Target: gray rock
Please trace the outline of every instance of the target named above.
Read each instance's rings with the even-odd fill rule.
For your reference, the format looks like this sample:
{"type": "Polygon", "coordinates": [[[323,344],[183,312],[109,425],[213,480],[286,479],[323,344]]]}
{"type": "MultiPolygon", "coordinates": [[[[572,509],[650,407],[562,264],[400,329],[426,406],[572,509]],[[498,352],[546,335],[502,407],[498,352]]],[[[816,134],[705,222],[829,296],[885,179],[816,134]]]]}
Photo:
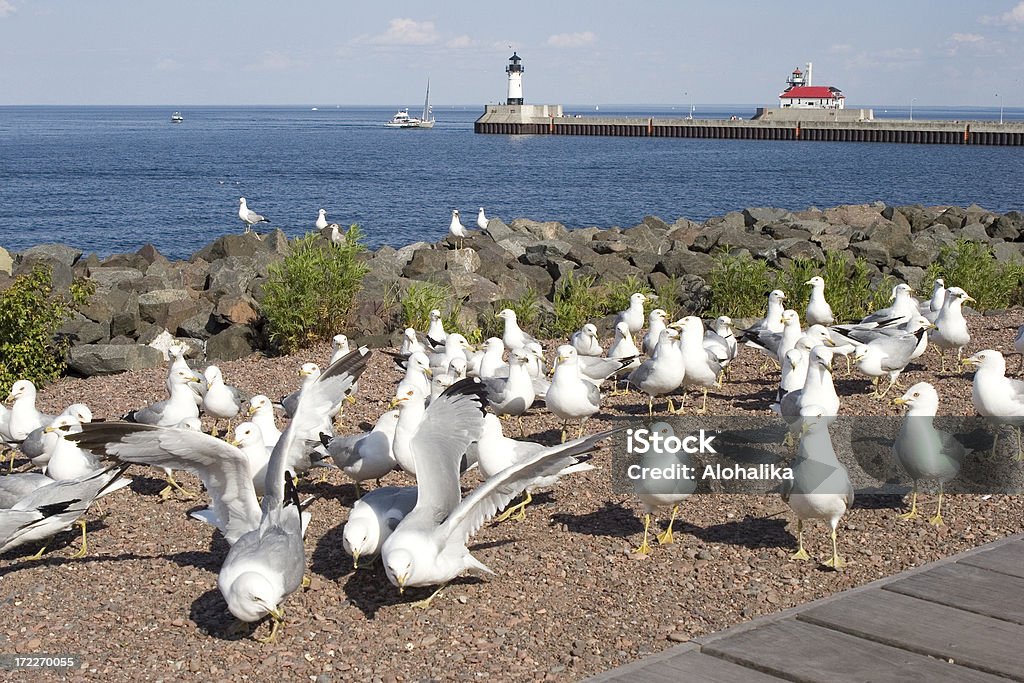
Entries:
{"type": "Polygon", "coordinates": [[[88,344],[72,347],[69,352],[68,365],[70,370],[84,376],[103,375],[163,366],[164,361],[163,354],[156,349],[131,343],[111,343],[109,344],[88,344]]]}
{"type": "Polygon", "coordinates": [[[138,295],[121,289],[97,289],[90,297],[86,303],[78,307],[79,312],[95,322],[109,323],[117,312],[133,312],[138,315],[138,295]]]}
{"type": "Polygon", "coordinates": [[[257,253],[275,251],[283,248],[280,239],[272,232],[269,240],[258,238],[255,233],[225,235],[218,238],[212,243],[194,254],[193,259],[200,258],[211,263],[218,260],[229,257],[251,258],[257,253]]]}
{"type": "Polygon", "coordinates": [[[593,246],[592,250],[597,254],[603,255],[612,254],[617,254],[626,252],[629,248],[627,244],[619,239],[613,240],[593,240],[593,246]]]}
{"type": "Polygon", "coordinates": [[[879,203],[867,205],[845,205],[824,210],[824,217],[832,224],[845,225],[864,230],[870,227],[880,219],[885,206],[879,203]]]}
{"type": "Polygon", "coordinates": [[[232,256],[210,263],[205,289],[214,297],[230,295],[235,296],[245,293],[253,279],[257,278],[257,271],[253,263],[253,259],[245,259],[232,256]]]}
{"type": "Polygon", "coordinates": [[[466,272],[477,272],[481,264],[481,259],[477,251],[467,248],[462,249],[452,250],[445,253],[445,269],[466,272]]]}
{"type": "Polygon", "coordinates": [[[495,217],[490,217],[488,221],[486,232],[495,242],[499,242],[513,236],[517,233],[499,218],[495,217]]]}
{"type": "Polygon", "coordinates": [[[795,218],[791,212],[785,209],[775,208],[747,208],[742,211],[745,225],[749,227],[759,224],[763,225],[767,224],[793,221],[795,218]]]}
{"type": "MultiPolygon", "coordinates": [[[[990,223],[986,229],[988,236],[995,239],[1010,240],[1016,240],[1020,233],[1018,224],[1007,215],[997,217],[990,223]]],[[[0,270],[2,270],[2,254],[0,254],[0,270]]]]}
{"type": "Polygon", "coordinates": [[[935,218],[935,222],[943,224],[955,231],[965,225],[965,220],[967,216],[966,211],[959,207],[949,207],[944,210],[935,218]]]}
{"type": "Polygon", "coordinates": [[[407,278],[418,279],[427,274],[444,270],[447,259],[446,253],[444,251],[432,249],[422,249],[415,252],[410,261],[402,270],[402,275],[407,278]]]}
{"type": "Polygon", "coordinates": [[[226,328],[226,325],[219,322],[213,317],[212,311],[202,311],[180,323],[176,331],[177,337],[183,337],[202,340],[208,339],[215,334],[226,328]]]}
{"type": "Polygon", "coordinates": [[[961,228],[959,232],[954,230],[958,237],[976,242],[986,243],[987,244],[993,241],[989,235],[985,227],[979,223],[972,223],[961,228]]]}
{"type": "Polygon", "coordinates": [[[96,285],[98,291],[119,288],[125,282],[134,282],[140,280],[144,277],[144,273],[137,269],[128,267],[108,266],[99,266],[101,267],[90,268],[88,272],[88,279],[96,285]]]}
{"type": "Polygon", "coordinates": [[[891,259],[888,251],[885,246],[872,240],[866,240],[850,244],[851,251],[856,257],[863,258],[869,263],[880,267],[888,265],[891,259]]]}
{"type": "Polygon", "coordinates": [[[253,353],[258,348],[257,339],[253,330],[247,326],[232,326],[214,335],[208,339],[206,346],[206,356],[208,361],[223,361],[234,360],[245,357],[253,353]]]}
{"type": "MultiPolygon", "coordinates": [[[[554,288],[554,280],[548,269],[543,267],[518,264],[513,267],[512,272],[513,277],[519,279],[530,289],[542,296],[550,298],[553,294],[554,288]]],[[[568,265],[565,272],[571,271],[575,264],[568,261],[563,262],[568,265]]]]}
{"type": "Polygon", "coordinates": [[[612,255],[599,255],[593,263],[579,267],[579,274],[596,276],[595,284],[603,284],[622,281],[631,275],[646,278],[646,273],[632,265],[625,259],[612,255]]]}
{"type": "Polygon", "coordinates": [[[789,259],[798,259],[796,258],[809,259],[823,264],[825,259],[822,249],[818,246],[808,241],[800,239],[792,239],[792,241],[788,240],[777,249],[780,256],[789,259]]]}
{"type": "Polygon", "coordinates": [[[82,255],[82,251],[66,245],[57,243],[50,243],[33,246],[20,253],[21,260],[26,261],[39,261],[60,263],[69,268],[75,264],[82,255]]]}
{"type": "Polygon", "coordinates": [[[901,264],[893,268],[892,273],[899,279],[917,289],[924,285],[924,278],[926,273],[926,269],[916,266],[903,265],[901,264]]]}
{"type": "Polygon", "coordinates": [[[520,233],[525,232],[540,240],[545,240],[564,239],[567,235],[568,231],[565,226],[557,222],[539,222],[523,218],[512,220],[510,227],[515,231],[520,233]]]}
{"type": "Polygon", "coordinates": [[[900,259],[904,257],[912,246],[910,226],[898,224],[884,219],[880,219],[864,231],[869,239],[882,245],[892,258],[900,259]]]}
{"type": "Polygon", "coordinates": [[[679,277],[689,274],[705,276],[712,270],[714,262],[713,257],[704,253],[691,251],[684,249],[674,248],[661,257],[660,263],[654,269],[671,277],[679,277]]]}
{"type": "Polygon", "coordinates": [[[566,256],[573,247],[570,243],[562,240],[556,240],[552,239],[536,243],[526,247],[525,252],[519,259],[520,262],[529,265],[545,266],[549,259],[560,259],[566,256]]]}
{"type": "Polygon", "coordinates": [[[110,329],[109,323],[101,323],[93,321],[81,314],[76,312],[71,319],[67,320],[58,330],[58,335],[69,338],[74,345],[89,344],[108,341],[110,329]]]}
{"type": "MultiPolygon", "coordinates": [[[[667,237],[669,227],[663,223],[664,229],[655,228],[646,222],[635,227],[623,231],[623,239],[633,250],[659,254],[668,250],[670,243],[667,237]]],[[[659,222],[661,219],[653,219],[659,222]]]]}
{"type": "Polygon", "coordinates": [[[1011,262],[1024,260],[1024,243],[1016,242],[999,242],[993,245],[993,252],[997,261],[1002,262],[1011,262]]]}
{"type": "Polygon", "coordinates": [[[903,260],[910,266],[921,267],[926,267],[937,259],[940,251],[941,242],[931,235],[924,233],[919,233],[915,237],[908,251],[903,260]]]}
{"type": "Polygon", "coordinates": [[[849,248],[850,242],[849,236],[841,234],[824,233],[811,238],[813,242],[819,245],[822,250],[826,252],[830,251],[841,252],[849,248]]]}
{"type": "Polygon", "coordinates": [[[101,261],[99,267],[118,269],[132,269],[144,272],[150,264],[144,257],[136,253],[128,254],[114,254],[106,258],[101,261]]]}
{"type": "Polygon", "coordinates": [[[213,312],[215,322],[225,325],[247,325],[254,324],[260,319],[259,307],[255,300],[247,295],[227,295],[217,299],[213,312]]]}
{"type": "Polygon", "coordinates": [[[180,289],[161,289],[140,294],[138,298],[139,314],[143,321],[155,323],[167,329],[177,329],[181,322],[195,315],[199,310],[199,306],[188,291],[180,289]]]}

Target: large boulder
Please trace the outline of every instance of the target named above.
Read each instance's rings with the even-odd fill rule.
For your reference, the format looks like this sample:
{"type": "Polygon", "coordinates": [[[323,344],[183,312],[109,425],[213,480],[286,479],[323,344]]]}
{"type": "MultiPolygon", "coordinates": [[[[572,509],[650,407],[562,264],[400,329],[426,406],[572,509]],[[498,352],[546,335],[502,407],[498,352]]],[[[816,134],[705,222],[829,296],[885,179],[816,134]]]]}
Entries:
{"type": "Polygon", "coordinates": [[[72,347],[69,352],[68,363],[69,369],[78,374],[85,376],[103,375],[143,369],[159,367],[164,363],[164,355],[158,350],[147,346],[130,344],[86,344],[72,347]]]}
{"type": "Polygon", "coordinates": [[[258,347],[257,336],[249,326],[236,325],[227,328],[209,338],[206,344],[206,360],[213,362],[234,360],[245,357],[253,353],[258,347]]]}
{"type": "Polygon", "coordinates": [[[38,261],[59,263],[68,267],[73,266],[82,255],[82,251],[66,245],[57,243],[44,244],[36,245],[27,249],[20,254],[20,258],[22,262],[29,261],[38,261]]]}
{"type": "Polygon", "coordinates": [[[543,240],[564,239],[567,235],[568,231],[566,227],[560,223],[551,221],[547,222],[539,222],[524,218],[520,218],[512,221],[510,226],[514,231],[522,233],[527,233],[538,239],[543,240]]]}
{"type": "Polygon", "coordinates": [[[139,313],[142,320],[156,324],[168,329],[176,329],[184,321],[199,312],[199,306],[196,300],[188,291],[181,289],[161,289],[153,291],[145,292],[138,296],[139,313]]]}
{"type": "Polygon", "coordinates": [[[710,255],[681,248],[677,246],[662,256],[660,262],[654,269],[671,277],[679,277],[689,274],[705,276],[712,270],[714,262],[710,255]]]}
{"type": "Polygon", "coordinates": [[[258,275],[252,259],[248,259],[232,256],[212,262],[209,267],[205,289],[214,297],[229,295],[240,295],[248,291],[250,284],[258,275]]]}
{"type": "Polygon", "coordinates": [[[273,237],[261,239],[254,233],[242,233],[225,235],[218,238],[212,243],[195,253],[192,258],[200,258],[211,263],[221,259],[230,257],[251,258],[256,254],[262,252],[274,252],[278,249],[284,248],[277,237],[273,237]]]}
{"type": "Polygon", "coordinates": [[[140,280],[144,277],[144,272],[138,269],[132,267],[114,266],[100,266],[88,269],[88,279],[96,285],[98,291],[109,290],[117,288],[121,288],[123,283],[133,283],[140,280]]]}
{"type": "Polygon", "coordinates": [[[58,335],[69,339],[75,345],[90,344],[107,341],[109,337],[110,327],[109,322],[102,323],[94,321],[77,312],[58,329],[58,335]]]}
{"type": "Polygon", "coordinates": [[[420,249],[415,252],[409,262],[402,270],[402,276],[407,278],[418,279],[427,274],[439,271],[444,270],[447,258],[446,254],[443,250],[427,249],[420,249]]]}
{"type": "Polygon", "coordinates": [[[9,252],[1,246],[0,249],[0,273],[10,276],[13,272],[13,260],[9,252]]]}

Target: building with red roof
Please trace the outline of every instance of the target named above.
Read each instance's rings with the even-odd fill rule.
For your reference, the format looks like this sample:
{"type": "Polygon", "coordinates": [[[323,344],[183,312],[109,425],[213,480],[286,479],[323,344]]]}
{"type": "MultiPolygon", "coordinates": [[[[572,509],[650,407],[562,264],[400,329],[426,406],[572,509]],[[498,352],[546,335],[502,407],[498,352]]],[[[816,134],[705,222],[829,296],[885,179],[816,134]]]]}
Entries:
{"type": "Polygon", "coordinates": [[[828,109],[845,109],[845,97],[839,89],[832,86],[814,86],[811,82],[811,66],[809,62],[806,79],[799,67],[794,70],[787,81],[787,88],[779,96],[781,108],[828,109]]]}

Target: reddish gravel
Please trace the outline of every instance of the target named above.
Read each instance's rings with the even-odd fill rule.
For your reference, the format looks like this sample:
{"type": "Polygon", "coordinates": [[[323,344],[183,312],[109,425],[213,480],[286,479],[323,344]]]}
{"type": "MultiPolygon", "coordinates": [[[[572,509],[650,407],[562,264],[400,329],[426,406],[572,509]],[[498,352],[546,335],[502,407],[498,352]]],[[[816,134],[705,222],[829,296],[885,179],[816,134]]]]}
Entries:
{"type": "MultiPolygon", "coordinates": [[[[576,680],[704,634],[911,568],[1022,530],[1023,501],[1018,496],[948,496],[943,509],[948,526],[936,529],[923,520],[898,521],[892,499],[860,497],[840,528],[841,552],[850,564],[842,573],[787,559],[795,547],[794,524],[778,496],[702,496],[685,503],[674,545],[654,548],[649,558],[631,554],[643,531],[639,505],[629,497],[612,494],[607,449],[594,458],[599,469],[578,476],[534,502],[525,521],[486,525],[472,540],[474,555],[497,572],[495,577],[459,579],[424,611],[408,605],[426,591],[400,597],[378,564],[355,572],[341,545],[341,529],[354,498],[354,487],[336,470],[322,484],[308,480],[301,489],[320,494],[306,544],[311,585],[286,600],[287,625],[275,644],[263,645],[251,635],[265,635],[269,626],[241,627],[227,611],[215,579],[228,547],[216,532],[185,517],[197,501],[160,502],[155,494],[163,485],[147,468],[133,468],[134,485],[97,503],[89,513],[89,555],[79,560],[67,559],[80,545],[73,532],[59,535],[42,561],[25,560],[36,548],[15,549],[0,558],[0,653],[83,654],[84,666],[59,676],[74,681],[236,680],[387,681],[418,680],[576,680]]],[[[110,418],[163,396],[163,369],[112,377],[62,381],[40,392],[40,406],[51,413],[84,398],[98,417],[110,418]]],[[[277,397],[297,386],[296,370],[303,361],[325,361],[326,347],[283,359],[250,358],[221,365],[228,383],[277,397]]],[[[711,394],[711,414],[765,414],[772,384],[759,377],[760,356],[744,353],[724,389],[711,394]]],[[[344,416],[351,430],[381,414],[398,375],[385,354],[375,353],[360,385],[360,400],[344,416]]],[[[944,413],[971,415],[970,377],[958,371],[937,375],[937,358],[929,351],[925,368],[911,367],[902,386],[925,379],[937,385],[944,413]]],[[[997,316],[971,317],[972,349],[1007,349],[1024,312],[1020,308],[997,316]]],[[[838,381],[845,414],[898,414],[895,406],[866,396],[867,382],[856,376],[838,381]]],[[[530,437],[549,442],[557,439],[556,420],[542,411],[525,418],[530,437]]],[[[811,524],[806,537],[811,555],[823,559],[829,551],[823,525],[811,524]]],[[[611,396],[601,416],[636,412],[641,398],[611,396]]],[[[47,675],[20,672],[6,680],[37,680],[47,675]]],[[[587,431],[607,428],[608,420],[592,419],[587,431]]],[[[410,484],[404,474],[388,477],[387,484],[410,484]]],[[[185,474],[182,479],[195,489],[199,482],[185,474]]],[[[923,496],[926,511],[935,498],[923,496]]]]}

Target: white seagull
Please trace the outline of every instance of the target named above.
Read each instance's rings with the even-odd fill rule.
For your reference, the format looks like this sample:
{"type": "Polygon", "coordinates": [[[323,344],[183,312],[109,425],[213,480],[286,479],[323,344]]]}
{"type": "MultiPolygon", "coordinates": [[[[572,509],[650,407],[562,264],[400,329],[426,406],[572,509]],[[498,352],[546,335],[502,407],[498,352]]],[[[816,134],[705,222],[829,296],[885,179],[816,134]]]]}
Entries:
{"type": "Polygon", "coordinates": [[[265,217],[260,215],[248,208],[245,197],[241,197],[239,201],[239,207],[238,216],[245,224],[245,233],[251,232],[251,227],[256,224],[270,221],[265,217]]]}

